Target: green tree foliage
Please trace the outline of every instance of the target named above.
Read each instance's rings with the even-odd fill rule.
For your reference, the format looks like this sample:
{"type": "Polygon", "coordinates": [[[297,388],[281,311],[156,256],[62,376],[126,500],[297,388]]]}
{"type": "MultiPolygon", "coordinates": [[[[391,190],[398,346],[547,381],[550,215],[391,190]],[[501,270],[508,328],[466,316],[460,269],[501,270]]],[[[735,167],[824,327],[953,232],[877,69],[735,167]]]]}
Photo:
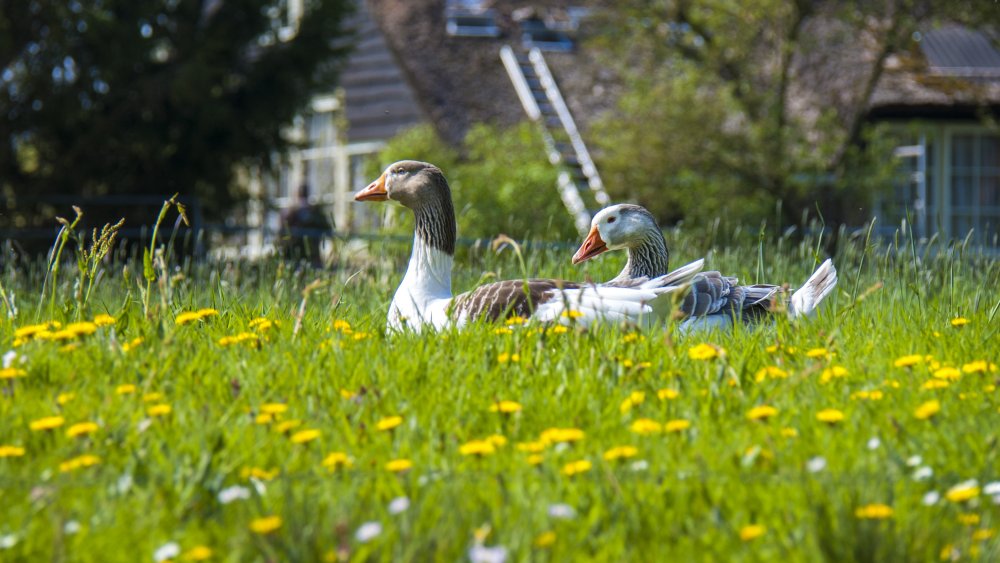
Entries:
{"type": "Polygon", "coordinates": [[[874,187],[891,183],[892,168],[878,131],[866,126],[867,104],[890,54],[920,51],[912,34],[946,18],[978,25],[998,21],[1000,11],[986,3],[959,3],[918,0],[889,0],[873,2],[828,2],[809,0],[626,0],[601,13],[593,43],[626,85],[616,113],[596,124],[592,136],[601,156],[599,165],[616,197],[640,200],[666,221],[726,217],[738,220],[773,216],[780,200],[783,221],[796,222],[819,202],[830,220],[851,220],[874,187]]]}
{"type": "MultiPolygon", "coordinates": [[[[396,137],[379,155],[377,165],[373,164],[371,174],[379,174],[378,169],[398,160],[412,159],[430,162],[440,167],[448,179],[455,203],[460,237],[492,238],[501,233],[517,238],[533,238],[549,240],[572,240],[577,236],[569,214],[563,206],[556,188],[557,170],[548,162],[542,139],[533,123],[523,123],[510,129],[500,129],[492,125],[480,124],[473,126],[460,147],[451,148],[427,125],[417,126],[396,137]]],[[[409,232],[410,227],[401,223],[400,232],[409,232]]]]}
{"type": "MultiPolygon", "coordinates": [[[[296,30],[282,0],[72,0],[57,2],[38,0],[0,0],[0,194],[16,207],[18,200],[48,194],[72,194],[83,197],[111,194],[153,194],[168,197],[175,192],[199,198],[209,212],[223,212],[237,195],[233,183],[236,165],[251,163],[264,164],[290,144],[281,131],[314,93],[331,89],[335,82],[339,62],[348,50],[344,19],[354,3],[346,0],[307,0],[296,30]]],[[[22,217],[19,227],[32,219],[22,217]]]]}

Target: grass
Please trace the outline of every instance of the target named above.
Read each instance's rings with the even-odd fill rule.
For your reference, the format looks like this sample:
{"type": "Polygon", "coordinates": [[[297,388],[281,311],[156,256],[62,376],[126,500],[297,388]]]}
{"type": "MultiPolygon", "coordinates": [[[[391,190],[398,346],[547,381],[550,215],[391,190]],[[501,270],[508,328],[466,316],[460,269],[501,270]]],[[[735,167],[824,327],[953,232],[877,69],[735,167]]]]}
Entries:
{"type": "MultiPolygon", "coordinates": [[[[0,446],[13,446],[0,461],[0,560],[143,561],[155,558],[232,560],[456,560],[485,555],[475,546],[504,548],[510,560],[743,560],[926,561],[945,557],[999,559],[1000,495],[987,485],[1000,480],[998,371],[997,261],[956,244],[920,249],[906,241],[871,241],[842,232],[835,259],[842,283],[816,319],[793,326],[785,320],[730,335],[677,335],[671,326],[639,333],[613,326],[561,332],[480,325],[457,333],[384,335],[384,315],[407,255],[409,244],[336,245],[338,269],[315,271],[276,261],[256,264],[159,260],[149,294],[142,261],[113,252],[85,301],[68,269],[40,296],[46,264],[8,265],[2,273],[0,352],[14,351],[0,397],[0,446]],[[114,319],[91,334],[30,339],[13,348],[16,329],[53,320],[65,326],[102,314],[114,319]],[[550,428],[579,428],[582,440],[538,444],[550,428]],[[178,325],[177,315],[208,307],[219,313],[178,325]],[[56,429],[32,431],[31,422],[56,415],[63,421],[56,429]],[[968,500],[948,500],[947,491],[969,479],[968,500]],[[67,429],[80,422],[96,422],[94,432],[68,438],[67,429]],[[773,416],[752,422],[747,415],[761,404],[775,408],[773,416]],[[391,472],[386,464],[403,458],[413,464],[407,472],[391,472]],[[915,412],[935,400],[941,410],[922,420],[915,412]],[[491,412],[503,400],[517,402],[518,413],[491,412]],[[844,415],[838,423],[816,419],[827,408],[844,415]],[[709,359],[692,359],[690,350],[707,343],[709,359]],[[911,367],[895,367],[898,357],[921,355],[911,367]],[[618,449],[633,456],[608,462],[605,452],[618,449]],[[688,421],[687,429],[661,431],[669,421],[688,421]],[[222,346],[219,340],[244,333],[244,341],[222,346]],[[270,328],[250,325],[257,317],[275,322],[270,328]],[[351,462],[333,466],[339,451],[351,462]]],[[[667,236],[676,265],[707,254],[709,266],[752,281],[801,283],[819,260],[817,239],[767,236],[759,247],[755,231],[667,236]]],[[[528,249],[524,268],[534,275],[603,279],[615,275],[624,257],[611,255],[580,270],[569,265],[570,250],[528,249]]],[[[473,247],[459,256],[455,286],[465,290],[481,279],[519,277],[522,268],[514,254],[473,247]]]]}

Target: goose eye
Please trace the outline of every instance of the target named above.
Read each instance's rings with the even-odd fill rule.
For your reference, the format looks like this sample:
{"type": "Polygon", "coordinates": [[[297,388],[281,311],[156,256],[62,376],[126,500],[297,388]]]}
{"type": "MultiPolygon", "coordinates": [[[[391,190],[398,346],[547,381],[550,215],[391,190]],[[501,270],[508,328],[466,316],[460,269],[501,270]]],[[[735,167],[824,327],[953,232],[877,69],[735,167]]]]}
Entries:
{"type": "Polygon", "coordinates": [[[610,224],[615,222],[617,218],[613,216],[607,219],[607,223],[610,224]]]}

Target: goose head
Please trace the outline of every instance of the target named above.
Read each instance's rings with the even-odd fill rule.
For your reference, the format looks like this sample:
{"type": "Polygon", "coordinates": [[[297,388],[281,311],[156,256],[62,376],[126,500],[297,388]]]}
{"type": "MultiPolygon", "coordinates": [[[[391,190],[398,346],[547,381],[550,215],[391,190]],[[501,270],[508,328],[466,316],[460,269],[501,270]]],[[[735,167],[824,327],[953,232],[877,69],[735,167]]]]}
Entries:
{"type": "Polygon", "coordinates": [[[643,207],[630,204],[618,204],[606,208],[597,213],[592,220],[590,232],[572,259],[574,265],[611,250],[632,249],[645,244],[652,234],[662,237],[654,217],[643,207]]]}
{"type": "Polygon", "coordinates": [[[404,159],[391,165],[374,181],[354,196],[355,201],[396,201],[411,209],[417,209],[430,201],[439,201],[443,196],[450,200],[450,191],[440,169],[429,163],[404,159]]]}

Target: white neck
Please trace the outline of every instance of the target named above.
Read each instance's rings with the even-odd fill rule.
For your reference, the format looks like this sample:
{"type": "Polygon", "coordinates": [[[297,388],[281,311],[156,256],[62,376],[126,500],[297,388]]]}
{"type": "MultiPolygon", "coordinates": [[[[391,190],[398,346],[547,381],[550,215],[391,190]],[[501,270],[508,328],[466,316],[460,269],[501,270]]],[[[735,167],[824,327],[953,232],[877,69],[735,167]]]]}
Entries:
{"type": "Polygon", "coordinates": [[[394,296],[389,313],[389,326],[395,328],[400,328],[404,326],[417,327],[423,324],[432,324],[436,326],[446,321],[447,307],[452,296],[451,283],[451,273],[453,265],[453,256],[426,243],[418,234],[414,238],[413,248],[406,273],[394,296]]]}

